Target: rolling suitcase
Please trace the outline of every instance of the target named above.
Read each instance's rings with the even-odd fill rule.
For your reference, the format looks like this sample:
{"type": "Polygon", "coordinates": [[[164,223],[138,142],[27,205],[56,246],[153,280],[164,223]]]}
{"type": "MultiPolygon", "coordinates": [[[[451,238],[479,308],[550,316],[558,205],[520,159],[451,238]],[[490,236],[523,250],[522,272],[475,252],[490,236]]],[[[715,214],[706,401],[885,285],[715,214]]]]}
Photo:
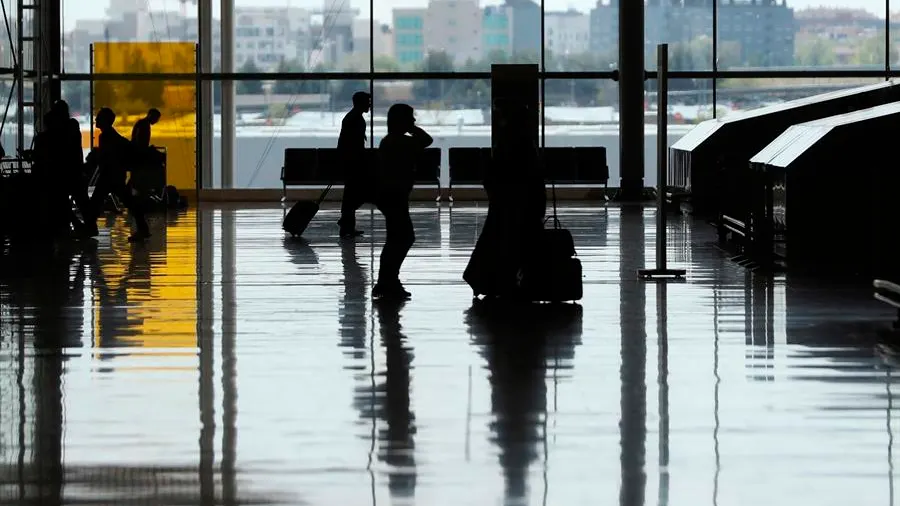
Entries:
{"type": "Polygon", "coordinates": [[[317,213],[322,202],[324,201],[332,186],[330,183],[322,193],[318,200],[314,200],[297,201],[288,212],[283,221],[283,229],[294,237],[301,236],[317,213]]]}
{"type": "Polygon", "coordinates": [[[525,296],[533,302],[547,302],[556,303],[582,300],[583,295],[582,268],[581,261],[577,258],[571,233],[562,227],[554,215],[554,228],[544,228],[540,243],[531,262],[520,273],[519,282],[525,296]]]}

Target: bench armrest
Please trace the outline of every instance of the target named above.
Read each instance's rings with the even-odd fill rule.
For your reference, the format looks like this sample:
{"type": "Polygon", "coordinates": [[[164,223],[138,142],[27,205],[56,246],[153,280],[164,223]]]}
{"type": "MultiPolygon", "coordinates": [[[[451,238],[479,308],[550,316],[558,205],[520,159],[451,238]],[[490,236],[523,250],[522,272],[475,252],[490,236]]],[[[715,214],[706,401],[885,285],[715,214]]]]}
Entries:
{"type": "Polygon", "coordinates": [[[900,296],[900,285],[886,280],[877,279],[873,281],[873,287],[877,290],[882,290],[894,293],[900,296]]]}

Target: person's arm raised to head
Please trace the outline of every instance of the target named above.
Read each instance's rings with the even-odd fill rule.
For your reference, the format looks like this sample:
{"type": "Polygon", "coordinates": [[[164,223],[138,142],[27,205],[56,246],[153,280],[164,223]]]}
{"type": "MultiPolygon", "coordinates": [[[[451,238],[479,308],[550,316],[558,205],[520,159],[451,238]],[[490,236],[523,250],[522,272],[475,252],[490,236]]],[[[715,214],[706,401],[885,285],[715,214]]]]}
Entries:
{"type": "Polygon", "coordinates": [[[413,139],[419,143],[423,149],[429,147],[433,142],[433,138],[426,132],[421,128],[416,125],[413,125],[409,132],[413,139]]]}

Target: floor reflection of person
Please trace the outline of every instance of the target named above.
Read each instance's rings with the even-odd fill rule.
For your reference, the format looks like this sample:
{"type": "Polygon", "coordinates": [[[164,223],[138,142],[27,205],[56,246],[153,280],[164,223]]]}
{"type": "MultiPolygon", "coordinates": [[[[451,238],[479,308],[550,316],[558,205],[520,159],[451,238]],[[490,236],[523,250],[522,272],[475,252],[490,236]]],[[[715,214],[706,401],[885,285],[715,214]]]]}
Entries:
{"type": "Polygon", "coordinates": [[[62,388],[65,363],[70,355],[69,349],[81,347],[83,316],[72,314],[81,308],[75,304],[75,296],[83,290],[83,286],[70,287],[70,272],[76,252],[72,250],[62,251],[44,260],[39,275],[29,280],[36,287],[34,305],[35,310],[34,345],[36,353],[33,368],[33,390],[35,394],[32,449],[36,471],[41,478],[41,486],[37,488],[39,495],[39,504],[63,504],[64,465],[63,444],[64,412],[62,388]]]}
{"type": "Polygon", "coordinates": [[[385,364],[384,383],[377,389],[382,391],[382,405],[377,408],[380,417],[386,422],[386,427],[379,435],[379,440],[386,444],[379,446],[379,459],[387,463],[390,467],[388,487],[393,497],[409,498],[414,496],[417,479],[415,455],[415,416],[411,408],[411,374],[413,355],[407,344],[400,322],[400,311],[405,303],[395,300],[378,301],[375,308],[377,316],[382,345],[385,351],[385,364]]]}
{"type": "Polygon", "coordinates": [[[540,455],[538,446],[544,436],[540,424],[542,419],[547,416],[547,389],[546,378],[550,362],[556,368],[570,367],[576,345],[580,343],[582,328],[582,308],[578,305],[537,306],[524,314],[519,308],[499,301],[478,301],[466,313],[466,322],[473,337],[473,344],[479,347],[489,372],[491,392],[491,410],[493,417],[490,427],[493,434],[492,440],[499,448],[499,461],[505,477],[505,498],[508,502],[517,503],[528,498],[527,470],[540,455]]]}
{"type": "Polygon", "coordinates": [[[375,201],[376,206],[385,217],[386,241],[381,253],[378,280],[373,290],[373,297],[403,299],[411,295],[403,286],[399,278],[400,269],[410,249],[415,241],[415,232],[410,214],[409,199],[414,183],[417,160],[425,149],[432,144],[433,140],[429,134],[417,126],[413,108],[406,104],[395,104],[388,110],[387,123],[388,132],[379,145],[379,173],[375,201]]]}
{"type": "Polygon", "coordinates": [[[527,107],[516,102],[506,102],[497,100],[493,114],[498,126],[491,157],[493,161],[485,174],[483,184],[489,199],[488,215],[462,278],[472,287],[474,296],[505,297],[518,295],[518,280],[522,270],[530,262],[530,253],[537,250],[546,210],[546,190],[537,147],[534,143],[529,111],[527,107]]]}
{"type": "Polygon", "coordinates": [[[344,294],[339,304],[338,314],[340,329],[340,346],[348,348],[348,352],[355,361],[361,360],[365,357],[367,317],[366,304],[367,299],[366,294],[367,279],[364,271],[356,256],[356,246],[355,242],[346,241],[341,244],[341,259],[343,270],[343,280],[344,294]]]}

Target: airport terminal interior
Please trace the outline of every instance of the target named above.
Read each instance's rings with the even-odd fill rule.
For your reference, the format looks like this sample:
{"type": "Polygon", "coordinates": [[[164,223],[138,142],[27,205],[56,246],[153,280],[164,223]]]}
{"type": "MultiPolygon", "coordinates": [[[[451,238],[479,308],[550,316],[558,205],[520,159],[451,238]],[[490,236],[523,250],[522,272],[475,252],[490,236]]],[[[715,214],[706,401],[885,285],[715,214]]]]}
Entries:
{"type": "Polygon", "coordinates": [[[900,408],[900,249],[893,142],[900,125],[900,10],[897,0],[608,0],[565,4],[555,0],[95,0],[0,0],[0,97],[5,105],[0,137],[0,505],[576,505],[894,505],[900,408]]]}

